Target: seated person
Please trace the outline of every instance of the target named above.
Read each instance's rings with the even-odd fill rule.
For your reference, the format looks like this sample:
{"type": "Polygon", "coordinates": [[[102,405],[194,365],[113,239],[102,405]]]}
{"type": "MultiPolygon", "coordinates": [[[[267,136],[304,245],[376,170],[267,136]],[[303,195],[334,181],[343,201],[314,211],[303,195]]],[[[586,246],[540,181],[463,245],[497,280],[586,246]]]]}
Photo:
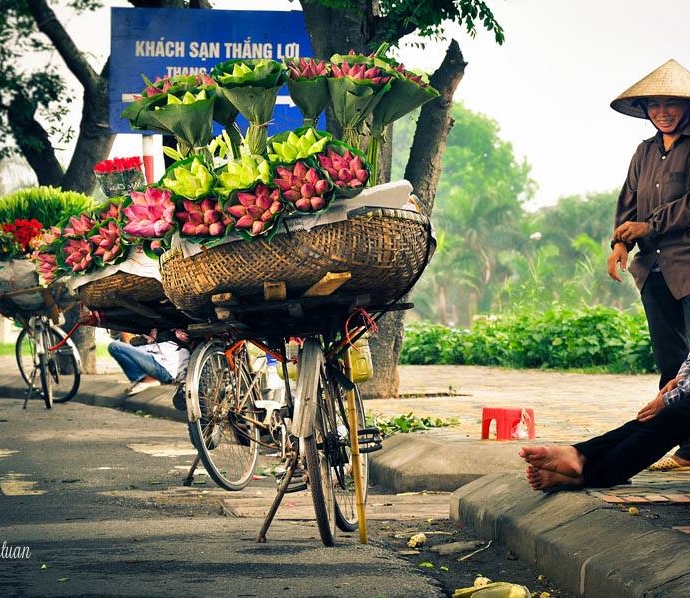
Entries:
{"type": "Polygon", "coordinates": [[[132,338],[130,342],[116,341],[111,342],[108,346],[109,353],[118,363],[132,384],[126,391],[127,396],[133,396],[147,389],[164,384],[174,383],[186,368],[190,355],[189,351],[184,345],[188,339],[186,333],[181,330],[175,330],[173,335],[169,335],[164,340],[163,335],[159,336],[156,330],[152,330],[150,335],[132,338]]]}
{"type": "Polygon", "coordinates": [[[653,399],[639,411],[635,419],[600,436],[570,446],[556,445],[523,447],[519,454],[528,464],[526,475],[529,485],[535,490],[547,490],[590,487],[608,487],[624,483],[690,437],[690,354],[681,366],[676,377],[664,386],[653,399]]]}

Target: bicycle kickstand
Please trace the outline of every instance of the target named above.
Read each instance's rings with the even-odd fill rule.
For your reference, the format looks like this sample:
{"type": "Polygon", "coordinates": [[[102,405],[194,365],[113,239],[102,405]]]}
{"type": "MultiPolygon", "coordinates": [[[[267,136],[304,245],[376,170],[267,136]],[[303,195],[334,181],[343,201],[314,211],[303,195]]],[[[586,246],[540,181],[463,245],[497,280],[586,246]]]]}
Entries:
{"type": "Polygon", "coordinates": [[[182,485],[187,487],[192,485],[193,480],[195,472],[200,460],[200,456],[197,454],[189,470],[187,475],[183,481],[182,485]]]}
{"type": "Polygon", "coordinates": [[[34,388],[33,384],[38,368],[34,367],[30,378],[26,396],[23,406],[23,409],[27,409],[27,405],[31,397],[32,391],[34,388]]]}
{"type": "Polygon", "coordinates": [[[269,528],[281,502],[287,491],[293,475],[297,467],[300,453],[296,450],[290,460],[284,476],[278,485],[277,493],[271,506],[267,513],[257,538],[257,543],[266,543],[266,535],[269,528]]]}

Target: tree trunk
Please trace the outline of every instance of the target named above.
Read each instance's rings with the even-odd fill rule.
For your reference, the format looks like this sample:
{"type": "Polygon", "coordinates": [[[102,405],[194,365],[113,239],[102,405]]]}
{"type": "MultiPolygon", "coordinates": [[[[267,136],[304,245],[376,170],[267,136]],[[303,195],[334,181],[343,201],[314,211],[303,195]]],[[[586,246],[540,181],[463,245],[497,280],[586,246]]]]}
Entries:
{"type": "MultiPolygon", "coordinates": [[[[420,200],[422,212],[429,217],[431,213],[441,170],[442,156],[445,150],[448,133],[452,125],[450,113],[454,93],[463,76],[466,65],[457,42],[453,40],[448,47],[444,61],[430,79],[430,84],[439,91],[441,97],[422,106],[419,120],[404,177],[412,184],[415,193],[420,200]]],[[[372,11],[373,2],[360,2],[360,11],[354,10],[347,13],[325,7],[319,3],[306,0],[301,0],[305,21],[310,37],[314,57],[328,59],[333,53],[346,53],[351,49],[365,54],[371,51],[370,45],[377,37],[376,25],[377,21],[372,11]]],[[[370,337],[370,343],[375,374],[372,380],[362,385],[363,398],[398,397],[398,377],[397,364],[403,338],[404,312],[392,312],[379,320],[379,335],[370,337]]],[[[379,177],[378,183],[389,179],[391,149],[389,138],[382,150],[382,169],[387,178],[379,177]]],[[[327,112],[327,126],[335,135],[339,133],[333,120],[327,112]]],[[[396,43],[398,39],[392,39],[390,43],[396,43]]]]}
{"type": "MultiPolygon", "coordinates": [[[[430,79],[431,84],[441,93],[438,98],[422,106],[419,119],[405,172],[405,178],[411,183],[420,203],[420,207],[423,213],[430,217],[432,211],[436,192],[441,171],[442,157],[445,150],[448,134],[453,123],[450,114],[454,93],[464,74],[465,64],[457,42],[453,40],[448,47],[444,61],[430,79]]],[[[370,344],[375,373],[374,379],[363,387],[362,392],[364,398],[397,397],[399,381],[397,365],[404,334],[404,312],[393,312],[381,318],[379,335],[370,339],[370,344]]]]}
{"type": "Polygon", "coordinates": [[[115,137],[109,130],[109,99],[108,95],[109,65],[108,61],[99,77],[95,78],[90,85],[84,88],[83,108],[78,137],[74,153],[64,177],[62,184],[63,189],[68,189],[88,194],[92,193],[96,182],[93,167],[98,160],[93,158],[108,155],[113,144],[115,137]]]}

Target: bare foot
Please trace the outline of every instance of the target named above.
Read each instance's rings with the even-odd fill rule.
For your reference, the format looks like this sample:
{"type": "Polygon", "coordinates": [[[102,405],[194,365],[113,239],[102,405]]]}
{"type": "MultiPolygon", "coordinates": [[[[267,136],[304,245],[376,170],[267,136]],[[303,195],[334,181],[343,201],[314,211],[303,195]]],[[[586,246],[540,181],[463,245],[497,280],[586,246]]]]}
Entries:
{"type": "Polygon", "coordinates": [[[685,467],[690,466],[690,461],[678,456],[678,455],[675,454],[670,457],[677,463],[677,464],[683,467],[685,467]]]}
{"type": "Polygon", "coordinates": [[[535,468],[558,473],[573,478],[578,478],[581,476],[584,463],[584,457],[572,446],[565,446],[552,445],[548,446],[533,446],[523,447],[518,454],[529,464],[535,468]]]}
{"type": "Polygon", "coordinates": [[[526,471],[526,478],[528,483],[533,490],[538,491],[546,490],[555,486],[565,486],[580,487],[584,485],[584,481],[582,477],[571,477],[556,472],[543,469],[539,469],[530,465],[526,471]]]}

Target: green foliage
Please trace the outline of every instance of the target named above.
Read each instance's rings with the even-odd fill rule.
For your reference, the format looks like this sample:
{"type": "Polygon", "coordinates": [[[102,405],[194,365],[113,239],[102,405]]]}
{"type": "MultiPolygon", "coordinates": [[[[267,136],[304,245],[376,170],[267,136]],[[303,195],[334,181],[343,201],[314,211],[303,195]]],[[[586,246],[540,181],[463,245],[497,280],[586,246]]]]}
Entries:
{"type": "MultiPolygon", "coordinates": [[[[426,0],[422,2],[415,0],[379,0],[377,4],[381,15],[378,25],[377,38],[371,46],[377,47],[380,41],[395,42],[406,33],[417,31],[420,37],[426,37],[434,39],[445,39],[443,23],[449,21],[464,25],[467,32],[472,38],[476,35],[477,25],[481,25],[488,31],[493,31],[495,41],[501,45],[504,40],[504,31],[496,21],[491,10],[483,0],[426,0]]],[[[361,12],[362,0],[302,0],[303,3],[317,2],[325,6],[350,13],[361,12]]]]}
{"type": "Polygon", "coordinates": [[[378,415],[367,413],[366,418],[367,427],[374,427],[378,428],[383,438],[388,437],[396,433],[407,433],[426,430],[437,427],[445,427],[459,424],[458,419],[452,418],[446,419],[434,418],[427,416],[417,416],[411,413],[401,415],[386,419],[378,415]]]}
{"type": "MultiPolygon", "coordinates": [[[[617,193],[613,191],[561,198],[552,205],[531,212],[524,208],[525,201],[531,197],[533,186],[528,165],[515,159],[511,145],[501,140],[497,123],[480,114],[473,114],[458,103],[453,109],[454,126],[450,133],[433,214],[438,244],[433,260],[413,290],[411,297],[420,318],[450,326],[468,326],[477,313],[499,313],[523,309],[545,311],[556,305],[578,310],[582,305],[602,305],[624,310],[639,307],[639,294],[630,276],[624,276],[622,285],[607,277],[607,260],[617,193]]],[[[417,116],[411,115],[395,123],[392,178],[403,178],[417,116]]]]}
{"type": "Polygon", "coordinates": [[[400,364],[455,364],[500,366],[516,368],[576,369],[616,372],[642,373],[655,371],[646,320],[642,312],[626,313],[608,307],[597,306],[578,309],[556,308],[543,312],[520,311],[502,317],[477,319],[471,329],[459,330],[425,322],[409,324],[406,328],[400,364]]]}
{"type": "Polygon", "coordinates": [[[0,197],[0,222],[13,222],[16,218],[35,219],[46,227],[59,225],[67,220],[70,216],[93,210],[95,206],[94,198],[72,191],[66,191],[49,186],[22,189],[7,195],[0,197]]]}
{"type": "MultiPolygon", "coordinates": [[[[534,184],[530,177],[529,166],[515,158],[512,145],[500,139],[498,123],[483,115],[473,113],[457,102],[450,113],[455,123],[450,132],[432,218],[439,238],[438,250],[414,291],[413,299],[422,318],[445,323],[470,322],[475,304],[482,311],[493,311],[495,298],[506,279],[514,273],[499,260],[502,252],[513,251],[526,237],[521,229],[525,214],[522,204],[532,196],[534,184]]],[[[394,142],[395,148],[407,148],[411,142],[414,123],[412,119],[402,119],[395,124],[394,142]]],[[[397,175],[404,161],[399,157],[394,159],[393,177],[397,175]]]]}
{"type": "MultiPolygon", "coordinates": [[[[13,110],[15,120],[27,121],[37,114],[45,124],[46,131],[60,142],[68,141],[74,132],[65,123],[65,119],[72,96],[55,66],[42,60],[36,61],[37,67],[32,71],[27,68],[24,59],[28,56],[49,52],[54,49],[39,31],[26,3],[15,0],[0,0],[0,47],[0,61],[3,66],[0,76],[0,131],[4,133],[0,141],[0,159],[17,153],[17,148],[13,135],[17,132],[10,126],[9,115],[13,110]]],[[[42,152],[45,142],[40,136],[23,130],[23,142],[42,152]]],[[[80,6],[72,6],[77,10],[82,10],[80,6]]],[[[71,4],[78,5],[78,1],[71,4]]]]}

